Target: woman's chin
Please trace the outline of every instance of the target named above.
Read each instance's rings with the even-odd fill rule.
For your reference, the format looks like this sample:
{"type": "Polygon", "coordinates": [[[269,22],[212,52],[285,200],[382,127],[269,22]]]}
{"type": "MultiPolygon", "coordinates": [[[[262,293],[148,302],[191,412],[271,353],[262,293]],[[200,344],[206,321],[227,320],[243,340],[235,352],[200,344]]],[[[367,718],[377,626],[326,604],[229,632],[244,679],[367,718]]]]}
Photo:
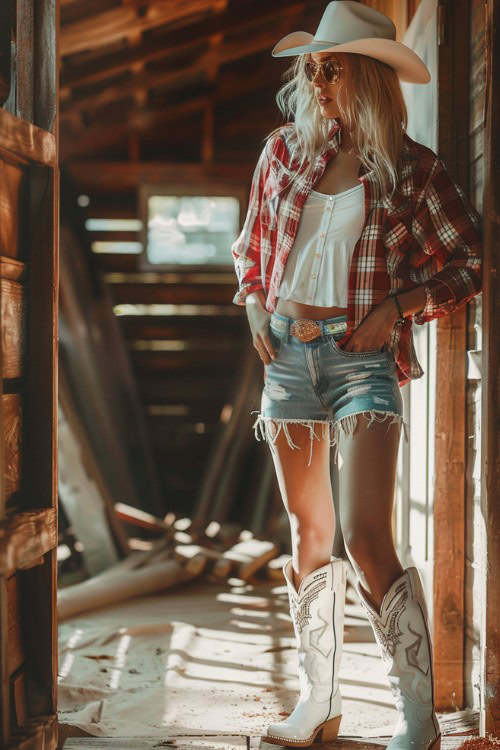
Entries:
{"type": "Polygon", "coordinates": [[[325,105],[321,104],[320,107],[321,114],[325,117],[330,118],[335,118],[339,116],[340,116],[340,112],[338,110],[335,106],[329,106],[329,104],[325,105]]]}

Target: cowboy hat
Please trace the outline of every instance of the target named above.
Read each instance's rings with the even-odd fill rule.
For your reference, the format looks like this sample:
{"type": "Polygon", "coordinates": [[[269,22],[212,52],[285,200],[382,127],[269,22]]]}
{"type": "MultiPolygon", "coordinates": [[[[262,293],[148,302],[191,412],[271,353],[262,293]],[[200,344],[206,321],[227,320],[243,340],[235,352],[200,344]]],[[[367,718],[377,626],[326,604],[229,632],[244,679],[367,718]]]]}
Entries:
{"type": "Polygon", "coordinates": [[[322,51],[358,53],[375,58],[391,66],[402,81],[417,83],[427,83],[431,80],[429,70],[419,56],[407,46],[395,41],[396,29],[392,21],[386,15],[356,0],[332,0],[326,7],[315,35],[302,31],[290,32],[276,44],[272,51],[274,57],[290,56],[322,51]]]}

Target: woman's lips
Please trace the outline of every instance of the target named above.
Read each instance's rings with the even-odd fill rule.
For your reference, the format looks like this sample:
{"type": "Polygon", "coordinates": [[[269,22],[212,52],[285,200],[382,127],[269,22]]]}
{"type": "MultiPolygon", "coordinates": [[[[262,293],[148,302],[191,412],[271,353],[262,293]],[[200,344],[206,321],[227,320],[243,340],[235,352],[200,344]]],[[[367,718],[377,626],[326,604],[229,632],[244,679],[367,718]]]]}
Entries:
{"type": "Polygon", "coordinates": [[[324,104],[329,102],[333,100],[329,97],[323,96],[319,96],[318,99],[319,102],[324,104]]]}

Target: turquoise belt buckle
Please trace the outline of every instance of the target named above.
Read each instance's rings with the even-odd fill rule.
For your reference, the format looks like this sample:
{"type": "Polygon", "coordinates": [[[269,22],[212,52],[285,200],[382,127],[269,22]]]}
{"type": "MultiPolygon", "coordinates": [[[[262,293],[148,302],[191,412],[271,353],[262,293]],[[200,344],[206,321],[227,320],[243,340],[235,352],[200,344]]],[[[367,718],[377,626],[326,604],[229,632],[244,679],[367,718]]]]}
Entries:
{"type": "Polygon", "coordinates": [[[325,333],[339,333],[345,331],[347,328],[347,322],[346,321],[342,322],[325,324],[324,329],[325,333]]]}

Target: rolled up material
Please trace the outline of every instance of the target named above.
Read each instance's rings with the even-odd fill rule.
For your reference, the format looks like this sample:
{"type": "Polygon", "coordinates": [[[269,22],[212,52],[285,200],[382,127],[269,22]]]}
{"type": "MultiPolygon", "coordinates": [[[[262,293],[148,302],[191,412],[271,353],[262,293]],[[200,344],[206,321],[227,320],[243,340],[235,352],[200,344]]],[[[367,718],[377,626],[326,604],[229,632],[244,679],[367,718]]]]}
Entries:
{"type": "Polygon", "coordinates": [[[130,570],[124,571],[122,567],[114,573],[111,568],[106,571],[106,575],[98,576],[58,591],[57,600],[58,621],[61,621],[78,613],[102,606],[108,605],[138,595],[151,594],[196,577],[200,574],[203,568],[198,554],[188,567],[175,560],[171,560],[146,566],[137,570],[130,570]]]}

